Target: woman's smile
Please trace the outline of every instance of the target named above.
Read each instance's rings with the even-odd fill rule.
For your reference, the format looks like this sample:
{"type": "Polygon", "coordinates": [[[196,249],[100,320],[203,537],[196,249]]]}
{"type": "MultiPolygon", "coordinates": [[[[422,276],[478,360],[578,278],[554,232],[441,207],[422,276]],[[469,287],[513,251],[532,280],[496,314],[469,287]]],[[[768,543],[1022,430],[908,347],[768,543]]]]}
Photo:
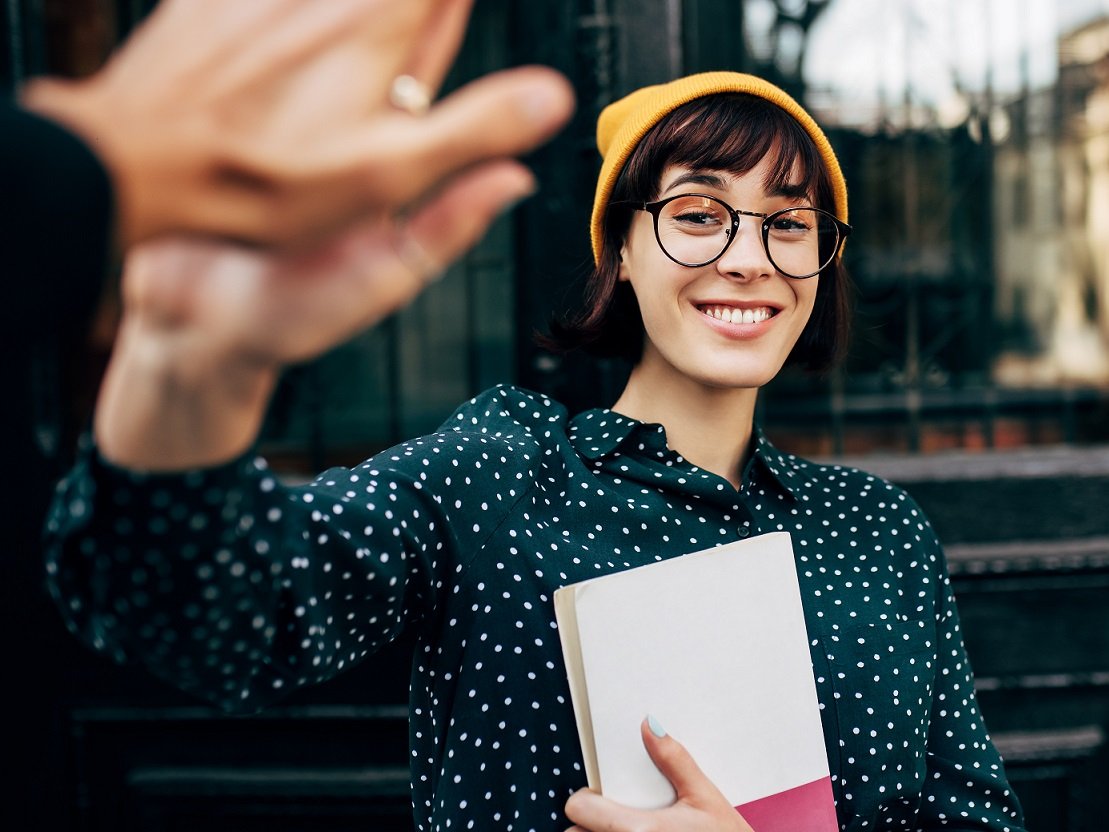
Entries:
{"type": "Polygon", "coordinates": [[[756,338],[770,329],[774,318],[782,311],[779,305],[762,301],[715,301],[703,303],[695,303],[694,307],[712,329],[725,337],[741,339],[756,338]]]}

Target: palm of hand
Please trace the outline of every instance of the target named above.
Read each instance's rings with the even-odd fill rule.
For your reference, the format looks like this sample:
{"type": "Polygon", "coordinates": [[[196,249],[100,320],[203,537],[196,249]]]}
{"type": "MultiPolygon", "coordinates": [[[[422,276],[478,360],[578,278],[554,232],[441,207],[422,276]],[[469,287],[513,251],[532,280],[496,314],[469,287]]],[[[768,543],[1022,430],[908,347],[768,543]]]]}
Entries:
{"type": "Polygon", "coordinates": [[[350,337],[399,308],[423,286],[423,280],[397,256],[395,225],[387,220],[370,222],[310,252],[284,255],[219,242],[182,238],[153,241],[133,251],[124,273],[124,297],[127,314],[139,320],[148,333],[168,340],[176,348],[216,355],[245,357],[268,367],[305,360],[350,337]]]}

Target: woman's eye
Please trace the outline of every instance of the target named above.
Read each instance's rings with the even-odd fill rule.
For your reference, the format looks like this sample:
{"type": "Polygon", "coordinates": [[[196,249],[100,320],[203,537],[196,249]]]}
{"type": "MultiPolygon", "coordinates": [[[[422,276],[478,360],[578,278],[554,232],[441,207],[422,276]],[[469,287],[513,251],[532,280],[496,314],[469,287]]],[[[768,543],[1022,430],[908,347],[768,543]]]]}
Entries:
{"type": "Polygon", "coordinates": [[[715,213],[704,211],[687,211],[673,217],[676,222],[683,224],[703,226],[720,224],[720,217],[715,213]]]}
{"type": "Polygon", "coordinates": [[[780,239],[808,239],[812,236],[824,234],[828,228],[825,216],[815,208],[799,208],[785,210],[770,217],[768,228],[769,232],[780,239]]]}
{"type": "Polygon", "coordinates": [[[771,224],[771,230],[775,232],[796,234],[805,232],[811,230],[811,224],[797,217],[783,216],[775,219],[771,224]]]}
{"type": "Polygon", "coordinates": [[[678,231],[695,234],[717,233],[720,229],[730,227],[730,222],[726,208],[710,197],[695,195],[688,195],[673,199],[666,204],[660,217],[666,227],[678,231]]]}

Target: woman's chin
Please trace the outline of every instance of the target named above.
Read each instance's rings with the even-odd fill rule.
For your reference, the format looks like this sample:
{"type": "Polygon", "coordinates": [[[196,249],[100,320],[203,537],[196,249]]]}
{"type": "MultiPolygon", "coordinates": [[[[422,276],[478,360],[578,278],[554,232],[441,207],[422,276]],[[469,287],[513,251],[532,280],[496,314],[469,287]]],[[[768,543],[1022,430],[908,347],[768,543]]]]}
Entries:
{"type": "Polygon", "coordinates": [[[719,390],[741,390],[758,389],[770,382],[778,372],[779,368],[726,366],[717,368],[706,368],[699,371],[686,373],[689,379],[703,387],[719,390]]]}
{"type": "Polygon", "coordinates": [[[724,389],[744,389],[759,388],[767,384],[778,374],[784,362],[752,354],[738,355],[733,351],[729,351],[722,355],[713,355],[696,365],[686,364],[685,370],[691,379],[705,386],[724,389]]]}

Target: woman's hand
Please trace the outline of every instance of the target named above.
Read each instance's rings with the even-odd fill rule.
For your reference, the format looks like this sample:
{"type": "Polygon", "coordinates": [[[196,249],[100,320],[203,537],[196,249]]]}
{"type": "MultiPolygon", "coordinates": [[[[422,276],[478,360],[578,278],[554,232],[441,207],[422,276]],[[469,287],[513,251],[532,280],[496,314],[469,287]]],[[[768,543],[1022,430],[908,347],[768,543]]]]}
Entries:
{"type": "Polygon", "coordinates": [[[588,789],[580,790],[570,797],[565,808],[567,816],[575,825],[566,832],[755,832],[703,773],[685,748],[654,723],[661,736],[653,731],[647,719],[641,724],[641,733],[646,750],[656,766],[674,786],[677,796],[675,803],[666,808],[655,810],[632,809],[607,799],[588,789]]]}
{"type": "Polygon", "coordinates": [[[495,216],[535,187],[531,173],[512,158],[546,139],[568,118],[574,102],[565,78],[540,67],[513,69],[476,80],[419,114],[399,109],[389,101],[395,77],[409,74],[433,94],[443,80],[463,38],[472,0],[250,0],[166,0],[105,69],[87,81],[34,83],[24,95],[26,105],[72,126],[101,155],[114,176],[123,247],[171,232],[192,232],[190,239],[160,240],[133,252],[124,273],[124,319],[98,404],[94,428],[104,456],[128,467],[166,470],[217,463],[244,451],[254,440],[281,366],[316,356],[399,308],[480,237],[495,216]]]}
{"type": "Polygon", "coordinates": [[[360,219],[389,217],[423,200],[449,178],[473,166],[522,154],[550,136],[569,117],[573,100],[567,82],[555,72],[533,66],[488,75],[443,100],[420,118],[390,105],[390,88],[397,75],[413,75],[434,95],[461,44],[472,0],[249,0],[165,0],[102,70],[84,81],[39,80],[23,91],[23,105],[70,127],[99,155],[112,175],[116,195],[118,239],[121,248],[169,232],[189,232],[265,246],[303,249],[319,244],[360,219]]]}
{"type": "Polygon", "coordinates": [[[503,161],[478,167],[456,178],[400,223],[389,218],[365,222],[313,251],[282,254],[201,239],[165,239],[137,247],[126,262],[123,279],[124,318],[97,405],[95,430],[101,454],[118,465],[139,469],[170,470],[216,464],[242,453],[254,441],[281,366],[306,360],[347,339],[409,302],[431,279],[478,240],[505,205],[531,192],[532,175],[515,162],[503,161]]]}

